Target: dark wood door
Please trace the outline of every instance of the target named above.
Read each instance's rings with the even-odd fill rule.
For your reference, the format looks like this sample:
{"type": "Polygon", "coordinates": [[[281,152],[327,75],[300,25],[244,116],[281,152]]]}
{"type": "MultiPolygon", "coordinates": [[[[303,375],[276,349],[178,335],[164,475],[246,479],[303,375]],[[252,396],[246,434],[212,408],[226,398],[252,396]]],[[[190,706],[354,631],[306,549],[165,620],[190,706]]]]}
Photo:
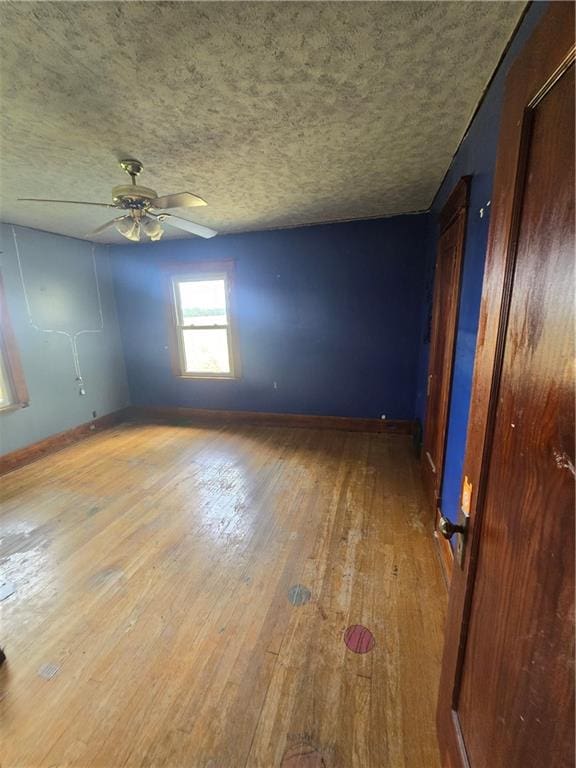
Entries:
{"type": "Polygon", "coordinates": [[[464,177],[457,185],[443,209],[440,218],[440,232],[435,269],[431,327],[430,356],[427,385],[426,418],[423,443],[422,472],[426,492],[430,505],[436,510],[441,488],[451,387],[461,280],[461,269],[465,234],[468,193],[468,178],[464,177]]]}
{"type": "Polygon", "coordinates": [[[574,6],[554,3],[509,75],[495,184],[493,213],[465,471],[474,481],[469,551],[463,572],[457,567],[452,584],[438,714],[439,737],[445,766],[479,768],[574,768],[574,439],[574,257],[574,6]]]}

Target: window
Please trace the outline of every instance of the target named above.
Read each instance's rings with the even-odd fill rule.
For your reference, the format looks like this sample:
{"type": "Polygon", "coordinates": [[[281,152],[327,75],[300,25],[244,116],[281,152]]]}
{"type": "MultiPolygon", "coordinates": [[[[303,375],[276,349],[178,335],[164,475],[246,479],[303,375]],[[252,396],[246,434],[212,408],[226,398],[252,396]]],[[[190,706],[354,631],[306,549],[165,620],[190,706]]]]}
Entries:
{"type": "Polygon", "coordinates": [[[7,306],[1,278],[0,279],[0,412],[26,406],[29,399],[15,339],[9,319],[7,306]]]}
{"type": "Polygon", "coordinates": [[[193,271],[172,276],[172,289],[177,346],[177,371],[180,376],[206,378],[236,378],[238,374],[238,367],[235,360],[230,312],[231,278],[231,264],[195,265],[193,271]]]}
{"type": "Polygon", "coordinates": [[[4,362],[4,356],[3,353],[0,357],[0,410],[13,405],[13,399],[12,388],[9,381],[5,363],[4,362]]]}

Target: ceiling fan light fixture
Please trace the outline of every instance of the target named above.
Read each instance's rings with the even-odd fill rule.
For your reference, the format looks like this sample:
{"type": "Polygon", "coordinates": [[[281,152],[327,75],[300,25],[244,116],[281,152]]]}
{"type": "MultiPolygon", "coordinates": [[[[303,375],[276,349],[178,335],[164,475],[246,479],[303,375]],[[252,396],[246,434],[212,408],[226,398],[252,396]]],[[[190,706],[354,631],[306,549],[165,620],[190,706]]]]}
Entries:
{"type": "Polygon", "coordinates": [[[116,185],[112,191],[112,203],[105,203],[85,201],[38,198],[18,198],[19,201],[64,204],[85,205],[110,208],[122,211],[125,215],[107,222],[86,235],[86,237],[98,236],[113,227],[125,238],[136,243],[147,238],[153,241],[160,240],[164,233],[163,222],[168,219],[170,226],[204,238],[211,238],[217,234],[216,230],[169,213],[165,213],[163,209],[186,208],[207,205],[206,201],[196,195],[186,191],[158,197],[156,190],[138,185],[136,181],[143,168],[142,163],[134,157],[120,160],[120,166],[131,178],[131,185],[116,185]]]}
{"type": "Polygon", "coordinates": [[[160,240],[165,231],[158,220],[150,217],[146,217],[146,218],[142,220],[142,228],[145,234],[149,237],[151,241],[156,241],[160,240]]]}
{"type": "Polygon", "coordinates": [[[130,218],[121,218],[116,221],[114,226],[121,235],[130,240],[138,243],[140,239],[140,224],[137,220],[130,218]]]}

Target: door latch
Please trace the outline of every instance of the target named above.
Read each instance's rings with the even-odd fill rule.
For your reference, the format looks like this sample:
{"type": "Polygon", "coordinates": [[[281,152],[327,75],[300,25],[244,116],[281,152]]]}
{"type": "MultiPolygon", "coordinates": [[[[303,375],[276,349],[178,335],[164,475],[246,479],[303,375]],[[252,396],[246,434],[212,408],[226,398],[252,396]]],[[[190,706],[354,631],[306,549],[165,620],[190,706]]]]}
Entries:
{"type": "Polygon", "coordinates": [[[441,514],[438,524],[438,529],[441,534],[445,539],[450,540],[454,534],[458,533],[463,534],[466,532],[466,525],[454,524],[449,519],[442,515],[441,514]]]}
{"type": "Polygon", "coordinates": [[[457,535],[457,542],[455,550],[455,558],[460,566],[462,566],[464,555],[464,550],[468,529],[468,517],[464,515],[464,524],[453,523],[443,515],[441,515],[438,522],[438,531],[445,539],[450,540],[452,536],[457,535]]]}

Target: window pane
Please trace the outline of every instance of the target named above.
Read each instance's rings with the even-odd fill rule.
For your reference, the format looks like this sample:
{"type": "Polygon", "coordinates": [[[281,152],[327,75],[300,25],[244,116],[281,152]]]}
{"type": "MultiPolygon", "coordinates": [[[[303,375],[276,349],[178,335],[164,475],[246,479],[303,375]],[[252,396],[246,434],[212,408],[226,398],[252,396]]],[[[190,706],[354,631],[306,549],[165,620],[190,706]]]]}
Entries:
{"type": "Polygon", "coordinates": [[[204,330],[200,329],[188,330],[183,330],[185,373],[206,373],[225,374],[231,372],[229,358],[227,329],[210,329],[204,330]]]}
{"type": "Polygon", "coordinates": [[[183,325],[196,325],[200,326],[211,325],[227,325],[225,279],[209,280],[184,281],[178,283],[179,292],[181,321],[183,325]]]}
{"type": "Polygon", "coordinates": [[[13,398],[4,362],[2,358],[1,348],[0,350],[0,408],[8,406],[13,403],[13,398]]]}

